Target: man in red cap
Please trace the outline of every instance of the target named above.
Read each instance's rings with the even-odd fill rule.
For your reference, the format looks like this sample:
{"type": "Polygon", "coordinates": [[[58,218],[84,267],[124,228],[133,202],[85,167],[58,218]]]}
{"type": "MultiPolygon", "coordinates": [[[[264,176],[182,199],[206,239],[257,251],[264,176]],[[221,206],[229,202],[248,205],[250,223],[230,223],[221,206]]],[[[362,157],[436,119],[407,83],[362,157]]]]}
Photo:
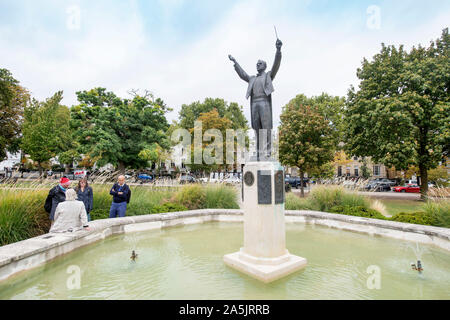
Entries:
{"type": "Polygon", "coordinates": [[[66,177],[64,175],[64,177],[60,179],[60,183],[56,186],[51,189],[46,200],[45,206],[44,206],[46,210],[50,215],[50,219],[53,224],[54,217],[54,214],[56,210],[56,208],[60,202],[64,202],[66,199],[65,193],[66,191],[70,186],[70,180],[66,177]]]}

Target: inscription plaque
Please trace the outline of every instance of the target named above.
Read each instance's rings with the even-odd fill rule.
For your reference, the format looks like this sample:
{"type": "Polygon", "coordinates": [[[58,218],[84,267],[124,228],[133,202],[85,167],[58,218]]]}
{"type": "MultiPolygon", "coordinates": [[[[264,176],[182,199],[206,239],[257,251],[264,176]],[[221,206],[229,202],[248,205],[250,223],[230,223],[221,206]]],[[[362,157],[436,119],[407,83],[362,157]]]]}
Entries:
{"type": "Polygon", "coordinates": [[[270,170],[258,170],[258,174],[257,172],[258,178],[257,184],[258,190],[258,204],[271,204],[272,202],[272,187],[271,183],[272,179],[271,180],[272,175],[270,170]]]}
{"type": "Polygon", "coordinates": [[[284,175],[282,170],[279,170],[275,172],[274,179],[275,199],[275,204],[280,204],[284,203],[285,199],[284,186],[284,175]]]}

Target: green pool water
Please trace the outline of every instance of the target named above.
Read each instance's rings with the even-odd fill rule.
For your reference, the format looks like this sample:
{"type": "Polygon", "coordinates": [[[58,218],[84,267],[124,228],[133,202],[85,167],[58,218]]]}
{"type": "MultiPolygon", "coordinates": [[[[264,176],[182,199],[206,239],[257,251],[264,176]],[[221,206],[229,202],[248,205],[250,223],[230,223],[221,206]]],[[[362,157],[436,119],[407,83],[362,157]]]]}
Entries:
{"type": "Polygon", "coordinates": [[[292,253],[309,259],[306,269],[269,284],[261,283],[226,266],[223,262],[223,255],[237,251],[243,245],[243,225],[239,223],[210,223],[114,236],[55,259],[43,266],[21,274],[0,283],[0,299],[450,299],[450,253],[435,247],[387,238],[377,237],[319,226],[299,224],[286,224],[287,249],[292,253]],[[410,263],[416,261],[418,256],[421,260],[425,271],[421,274],[411,270],[410,263]],[[379,270],[379,290],[373,274],[367,271],[379,270]],[[136,262],[129,260],[133,248],[139,255],[136,262]],[[80,288],[76,288],[74,279],[79,269],[80,288]]]}

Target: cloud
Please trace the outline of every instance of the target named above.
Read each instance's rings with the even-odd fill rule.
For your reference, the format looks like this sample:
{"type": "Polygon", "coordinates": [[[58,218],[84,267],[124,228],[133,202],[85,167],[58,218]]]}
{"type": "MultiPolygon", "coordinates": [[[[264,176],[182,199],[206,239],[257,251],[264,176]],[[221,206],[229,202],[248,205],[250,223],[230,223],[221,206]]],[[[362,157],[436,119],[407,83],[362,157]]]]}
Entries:
{"type": "MultiPolygon", "coordinates": [[[[345,95],[350,85],[357,85],[356,71],[363,57],[370,58],[379,51],[381,43],[411,46],[418,43],[427,45],[430,40],[437,38],[450,19],[450,10],[441,10],[426,19],[411,21],[403,17],[405,6],[381,1],[381,30],[369,30],[366,24],[367,15],[365,7],[345,11],[345,6],[325,14],[313,14],[311,8],[315,2],[307,1],[298,2],[286,1],[239,1],[226,7],[195,14],[215,15],[214,23],[202,29],[194,38],[186,39],[174,29],[164,27],[148,30],[148,19],[155,19],[153,11],[143,10],[140,1],[118,2],[103,1],[88,2],[82,0],[63,5],[52,0],[39,5],[29,2],[24,11],[29,20],[19,19],[14,22],[0,23],[0,61],[40,100],[48,97],[58,90],[64,90],[64,103],[68,105],[76,104],[76,91],[102,86],[125,98],[129,89],[149,89],[175,110],[168,119],[176,119],[181,105],[209,97],[219,97],[242,104],[249,120],[249,102],[245,98],[247,84],[238,78],[227,56],[231,53],[249,74],[256,74],[256,60],[263,59],[271,66],[275,52],[274,23],[283,42],[283,57],[280,70],[274,82],[275,91],[273,95],[274,119],[278,122],[282,107],[298,94],[318,95],[324,92],[335,95],[345,95]],[[80,6],[80,29],[67,29],[67,11],[68,6],[80,6]],[[166,35],[175,41],[160,41],[166,35]]],[[[159,2],[166,21],[175,21],[177,14],[183,14],[184,1],[159,2]]]]}

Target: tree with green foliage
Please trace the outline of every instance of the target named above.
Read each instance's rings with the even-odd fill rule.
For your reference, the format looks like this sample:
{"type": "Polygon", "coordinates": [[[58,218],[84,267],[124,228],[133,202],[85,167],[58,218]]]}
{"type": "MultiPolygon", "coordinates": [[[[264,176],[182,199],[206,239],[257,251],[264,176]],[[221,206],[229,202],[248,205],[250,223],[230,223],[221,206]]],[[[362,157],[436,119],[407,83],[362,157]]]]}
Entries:
{"type": "Polygon", "coordinates": [[[28,91],[24,88],[20,86],[18,81],[13,77],[9,70],[5,69],[0,69],[0,151],[0,161],[7,157],[7,151],[16,152],[19,150],[24,109],[29,102],[30,97],[28,91]]]}
{"type": "Polygon", "coordinates": [[[337,147],[342,140],[345,127],[344,122],[344,111],[346,102],[344,97],[334,96],[329,95],[326,93],[322,93],[321,95],[317,96],[308,97],[302,94],[297,95],[291,102],[299,106],[301,105],[308,106],[314,106],[324,117],[329,123],[332,130],[332,135],[335,141],[335,144],[337,147]]]}
{"type": "MultiPolygon", "coordinates": [[[[214,171],[226,169],[226,129],[233,129],[233,125],[230,119],[226,117],[220,117],[220,116],[216,108],[211,111],[203,113],[195,120],[201,122],[201,129],[202,135],[201,148],[196,148],[194,139],[192,142],[191,151],[191,164],[189,164],[191,171],[199,171],[203,173],[208,173],[214,171]],[[211,156],[211,160],[217,159],[219,163],[209,163],[205,158],[205,154],[211,156]],[[217,138],[210,129],[217,130],[216,133],[220,133],[222,140],[217,140],[217,138]],[[195,159],[199,158],[201,159],[201,163],[196,163],[195,159]],[[196,155],[197,152],[202,154],[196,155]]],[[[194,135],[194,130],[199,128],[193,128],[189,131],[194,135]]]]}
{"type": "Polygon", "coordinates": [[[368,162],[366,157],[363,157],[362,161],[361,172],[361,176],[365,179],[367,179],[371,177],[371,172],[368,166],[368,162]]]}
{"type": "Polygon", "coordinates": [[[41,176],[43,172],[43,165],[56,155],[66,143],[66,131],[69,130],[69,118],[61,115],[68,114],[68,108],[60,104],[62,99],[62,91],[60,91],[43,102],[33,99],[31,105],[25,107],[24,114],[24,121],[22,131],[23,135],[21,143],[21,147],[24,152],[29,155],[32,160],[36,162],[41,176]]]}
{"type": "MultiPolygon", "coordinates": [[[[330,120],[323,114],[323,110],[319,107],[300,104],[298,99],[293,99],[284,107],[280,118],[279,137],[279,158],[282,164],[289,166],[299,168],[301,182],[304,178],[304,173],[309,171],[315,168],[319,168],[333,159],[336,146],[335,130],[330,120]]],[[[304,196],[304,187],[302,183],[301,188],[301,195],[304,196]]]]}
{"type": "Polygon", "coordinates": [[[65,173],[69,173],[71,167],[73,167],[74,162],[82,160],[82,158],[76,148],[75,145],[71,145],[74,146],[58,154],[58,159],[60,164],[64,165],[65,169],[65,173]]]}
{"type": "Polygon", "coordinates": [[[156,99],[148,92],[142,96],[135,93],[133,99],[121,99],[112,92],[107,92],[105,88],[95,88],[88,91],[81,91],[76,93],[80,104],[71,108],[71,127],[75,129],[75,135],[78,139],[81,154],[87,155],[91,158],[98,158],[97,164],[101,166],[109,163],[117,167],[119,171],[123,173],[127,167],[140,169],[147,166],[148,162],[147,151],[153,150],[156,142],[161,148],[166,149],[170,147],[166,132],[169,126],[165,114],[169,110],[161,99],[156,99]]]}
{"type": "Polygon", "coordinates": [[[241,129],[248,130],[248,123],[243,112],[243,107],[234,102],[228,103],[222,99],[218,98],[206,98],[203,103],[198,101],[190,104],[189,105],[183,104],[179,114],[179,123],[180,127],[188,130],[194,128],[194,122],[199,118],[202,113],[208,113],[215,109],[217,110],[219,117],[229,119],[232,124],[232,129],[241,129]]]}
{"type": "Polygon", "coordinates": [[[309,176],[312,177],[319,179],[328,179],[333,178],[333,177],[335,173],[335,168],[332,162],[327,162],[321,166],[312,168],[307,171],[309,176]]]}
{"type": "MultiPolygon", "coordinates": [[[[203,125],[203,133],[209,129],[217,129],[222,132],[223,138],[224,164],[226,161],[226,129],[243,130],[245,140],[245,144],[248,148],[249,142],[247,133],[249,128],[247,120],[243,112],[243,107],[234,102],[229,103],[219,98],[206,98],[203,103],[198,101],[187,105],[182,105],[179,115],[178,127],[190,130],[192,142],[194,138],[194,125],[195,121],[205,121],[209,123],[203,125]],[[220,127],[213,127],[216,125],[220,125],[220,127]]],[[[193,160],[189,166],[192,171],[211,172],[217,170],[230,169],[226,165],[207,164],[203,160],[201,164],[195,164],[193,160]]],[[[214,143],[212,142],[207,144],[201,143],[205,149],[197,150],[198,153],[203,152],[214,143]]],[[[234,165],[230,166],[234,170],[236,170],[237,162],[237,154],[235,151],[234,156],[234,165]]],[[[191,148],[191,157],[195,159],[194,148],[191,148]]],[[[236,138],[234,138],[234,145],[236,151],[238,143],[236,138]]],[[[197,158],[201,156],[197,154],[197,158]]]]}
{"type": "Polygon", "coordinates": [[[429,181],[435,183],[436,186],[441,187],[446,187],[448,186],[448,182],[447,182],[449,177],[448,170],[445,165],[441,165],[436,168],[429,170],[428,173],[429,181]]]}
{"type": "Polygon", "coordinates": [[[428,189],[428,170],[436,167],[450,149],[450,47],[450,37],[446,28],[440,38],[430,44],[428,48],[420,46],[414,47],[408,52],[402,47],[388,46],[382,45],[381,52],[374,56],[372,61],[363,60],[362,67],[357,70],[357,76],[361,81],[357,92],[352,86],[348,94],[348,105],[346,111],[346,148],[350,154],[358,156],[371,156],[373,161],[382,163],[388,167],[394,166],[398,170],[403,170],[414,164],[419,168],[421,180],[421,195],[425,199],[428,189]]]}

